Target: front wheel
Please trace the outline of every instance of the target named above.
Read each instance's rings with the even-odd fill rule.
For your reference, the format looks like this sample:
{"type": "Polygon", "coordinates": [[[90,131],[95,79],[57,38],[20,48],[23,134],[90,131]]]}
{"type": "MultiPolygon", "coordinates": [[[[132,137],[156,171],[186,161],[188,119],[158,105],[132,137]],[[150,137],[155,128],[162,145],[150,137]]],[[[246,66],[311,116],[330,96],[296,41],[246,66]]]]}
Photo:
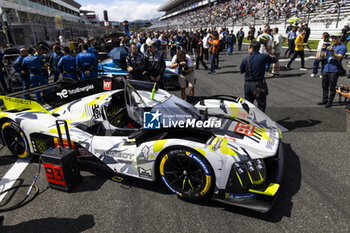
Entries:
{"type": "Polygon", "coordinates": [[[1,129],[2,137],[2,138],[5,144],[10,151],[13,155],[18,157],[19,158],[24,158],[28,157],[30,153],[28,141],[24,133],[20,127],[19,126],[19,125],[14,122],[10,121],[6,121],[2,126],[2,131],[1,129]]]}
{"type": "Polygon", "coordinates": [[[191,152],[185,149],[180,149],[176,150],[173,150],[163,155],[160,161],[160,174],[163,181],[168,188],[173,192],[179,196],[187,200],[191,201],[203,199],[211,196],[214,186],[215,181],[214,174],[208,162],[197,152],[191,152]]]}

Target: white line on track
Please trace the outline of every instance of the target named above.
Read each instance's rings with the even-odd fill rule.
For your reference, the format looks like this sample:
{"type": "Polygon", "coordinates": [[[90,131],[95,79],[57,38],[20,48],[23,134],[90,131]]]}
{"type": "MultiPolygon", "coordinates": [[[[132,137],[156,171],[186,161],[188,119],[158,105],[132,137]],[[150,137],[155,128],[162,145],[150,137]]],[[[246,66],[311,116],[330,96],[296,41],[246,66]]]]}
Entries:
{"type": "MultiPolygon", "coordinates": [[[[22,173],[25,169],[29,163],[32,157],[32,156],[27,157],[29,158],[23,159],[18,159],[14,165],[11,168],[5,175],[0,182],[0,192],[2,192],[4,190],[11,188],[22,173]]],[[[0,196],[0,203],[4,197],[5,197],[7,193],[8,192],[4,193],[0,196]]]]}

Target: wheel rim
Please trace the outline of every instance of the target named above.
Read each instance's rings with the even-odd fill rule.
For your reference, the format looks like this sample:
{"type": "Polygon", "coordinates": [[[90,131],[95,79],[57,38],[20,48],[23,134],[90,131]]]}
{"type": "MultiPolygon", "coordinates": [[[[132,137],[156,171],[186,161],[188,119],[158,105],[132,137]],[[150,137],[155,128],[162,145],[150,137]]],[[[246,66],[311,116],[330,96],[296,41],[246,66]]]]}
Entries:
{"type": "Polygon", "coordinates": [[[3,129],[3,136],[5,143],[12,154],[13,154],[19,157],[25,157],[27,153],[26,152],[26,147],[22,133],[17,131],[13,128],[9,127],[5,127],[7,128],[3,129]]]}
{"type": "Polygon", "coordinates": [[[203,190],[206,185],[206,178],[204,170],[198,162],[192,158],[184,155],[175,155],[170,157],[164,165],[164,177],[168,183],[175,191],[175,192],[180,193],[184,196],[199,196],[201,191],[203,190]]]}

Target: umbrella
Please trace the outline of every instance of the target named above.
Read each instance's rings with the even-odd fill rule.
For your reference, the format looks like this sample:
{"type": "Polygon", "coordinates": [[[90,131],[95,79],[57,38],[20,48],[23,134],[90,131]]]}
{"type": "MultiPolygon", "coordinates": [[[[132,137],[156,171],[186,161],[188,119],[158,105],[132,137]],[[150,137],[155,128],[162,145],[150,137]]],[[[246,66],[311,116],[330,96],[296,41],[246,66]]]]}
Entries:
{"type": "Polygon", "coordinates": [[[288,19],[288,21],[289,23],[298,24],[300,23],[300,18],[298,17],[292,17],[288,19]]]}
{"type": "Polygon", "coordinates": [[[128,53],[126,49],[122,46],[121,47],[117,47],[111,50],[108,55],[110,57],[114,60],[120,60],[125,59],[128,55],[128,53]]]}

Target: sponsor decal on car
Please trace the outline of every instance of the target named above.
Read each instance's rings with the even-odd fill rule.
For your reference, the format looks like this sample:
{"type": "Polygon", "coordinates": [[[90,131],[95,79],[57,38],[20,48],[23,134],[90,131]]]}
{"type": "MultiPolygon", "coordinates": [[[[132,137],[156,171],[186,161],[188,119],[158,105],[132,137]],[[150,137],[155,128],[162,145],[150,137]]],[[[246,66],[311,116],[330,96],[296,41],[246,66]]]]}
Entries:
{"type": "Polygon", "coordinates": [[[151,169],[149,169],[147,170],[141,167],[138,167],[139,175],[141,177],[145,177],[150,178],[152,177],[152,173],[151,169]]]}
{"type": "Polygon", "coordinates": [[[116,162],[120,163],[131,164],[134,155],[130,153],[124,153],[123,151],[111,150],[107,150],[95,149],[94,152],[94,154],[97,154],[101,156],[105,156],[112,157],[114,158],[116,162]]]}
{"type": "Polygon", "coordinates": [[[252,193],[242,194],[238,194],[226,193],[226,199],[239,199],[241,200],[252,199],[256,198],[256,194],[252,193]]]}
{"type": "Polygon", "coordinates": [[[112,82],[111,80],[104,80],[103,83],[103,89],[106,90],[111,90],[112,82]]]}
{"type": "Polygon", "coordinates": [[[165,115],[163,116],[158,110],[155,112],[144,112],[144,120],[143,127],[147,129],[160,129],[161,127],[166,128],[177,128],[175,127],[184,128],[221,128],[221,120],[217,120],[212,118],[209,119],[204,121],[202,120],[194,119],[189,115],[190,116],[180,115],[165,115]]]}
{"type": "Polygon", "coordinates": [[[69,95],[78,94],[76,93],[86,92],[84,91],[88,92],[90,90],[94,89],[94,85],[88,85],[84,87],[78,87],[74,89],[71,90],[67,89],[62,89],[62,91],[55,94],[58,95],[61,99],[68,98],[69,95]]]}

